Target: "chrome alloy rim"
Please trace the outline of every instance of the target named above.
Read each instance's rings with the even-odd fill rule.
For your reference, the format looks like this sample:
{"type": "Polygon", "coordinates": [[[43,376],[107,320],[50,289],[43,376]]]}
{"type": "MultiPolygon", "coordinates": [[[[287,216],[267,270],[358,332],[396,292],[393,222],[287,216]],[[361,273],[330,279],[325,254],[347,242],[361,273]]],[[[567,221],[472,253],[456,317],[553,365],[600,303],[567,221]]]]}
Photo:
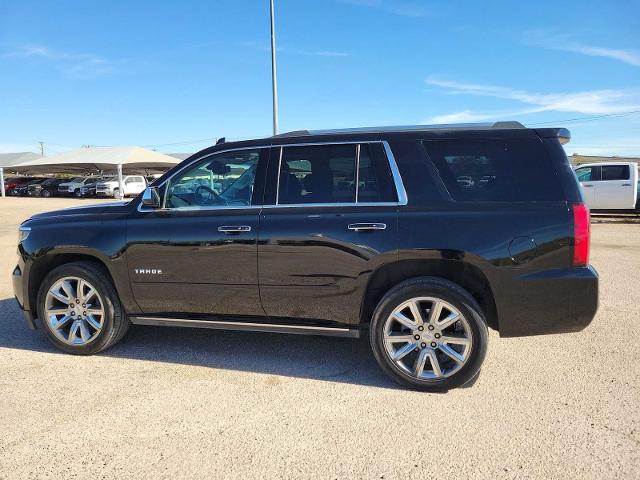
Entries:
{"type": "Polygon", "coordinates": [[[461,369],[468,360],[472,349],[472,333],[469,323],[459,310],[449,303],[441,299],[433,297],[417,297],[408,300],[397,306],[385,321],[383,336],[384,346],[386,353],[393,363],[405,374],[420,380],[435,380],[451,376],[461,369]]]}
{"type": "Polygon", "coordinates": [[[45,310],[46,320],[51,331],[61,340],[67,344],[76,346],[88,344],[96,338],[102,329],[105,316],[104,302],[95,288],[86,280],[76,277],[64,277],[53,284],[47,292],[45,303],[45,310]]]}

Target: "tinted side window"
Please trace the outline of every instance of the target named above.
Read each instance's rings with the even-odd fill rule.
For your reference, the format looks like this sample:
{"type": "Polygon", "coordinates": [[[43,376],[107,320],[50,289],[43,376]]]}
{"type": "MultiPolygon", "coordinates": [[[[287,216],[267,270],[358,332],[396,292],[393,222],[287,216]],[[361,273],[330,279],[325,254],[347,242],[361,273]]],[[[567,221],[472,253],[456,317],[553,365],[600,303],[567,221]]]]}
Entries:
{"type": "Polygon", "coordinates": [[[361,144],[360,149],[358,179],[358,202],[397,202],[397,194],[392,174],[382,144],[378,143],[372,144],[361,144]]]}
{"type": "Polygon", "coordinates": [[[453,200],[458,201],[500,201],[504,202],[527,201],[550,201],[563,199],[560,183],[555,170],[545,149],[538,141],[526,139],[506,141],[501,140],[489,141],[461,140],[427,141],[423,143],[431,159],[436,166],[443,181],[453,200]]]}
{"type": "Polygon", "coordinates": [[[575,172],[579,182],[583,182],[596,181],[600,180],[600,167],[594,167],[584,167],[578,168],[575,172]]]}
{"type": "Polygon", "coordinates": [[[630,170],[628,165],[602,165],[602,180],[630,180],[630,170]]]}
{"type": "Polygon", "coordinates": [[[278,185],[278,204],[321,203],[351,203],[355,202],[356,145],[327,145],[283,148],[278,185]]]}
{"type": "Polygon", "coordinates": [[[207,157],[195,163],[178,174],[170,180],[167,190],[165,207],[170,208],[196,208],[201,207],[224,206],[242,207],[251,205],[253,190],[257,167],[260,156],[260,149],[224,152],[207,157]]]}

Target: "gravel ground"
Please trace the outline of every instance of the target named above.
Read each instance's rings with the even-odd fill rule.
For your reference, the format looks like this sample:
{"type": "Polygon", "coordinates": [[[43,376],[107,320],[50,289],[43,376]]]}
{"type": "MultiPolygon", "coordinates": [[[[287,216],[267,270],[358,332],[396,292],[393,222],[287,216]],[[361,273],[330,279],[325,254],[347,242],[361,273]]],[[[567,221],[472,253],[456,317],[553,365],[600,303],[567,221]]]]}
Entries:
{"type": "Polygon", "coordinates": [[[474,387],[433,395],[404,390],[387,381],[370,354],[366,341],[316,337],[135,327],[117,347],[94,357],[77,357],[56,353],[41,333],[27,330],[12,295],[9,275],[14,265],[17,224],[34,212],[65,207],[88,201],[0,198],[0,478],[337,478],[595,478],[638,478],[640,467],[640,294],[640,225],[600,221],[593,226],[592,262],[601,274],[601,308],[590,328],[575,334],[502,340],[492,331],[488,355],[481,375],[474,387]]]}

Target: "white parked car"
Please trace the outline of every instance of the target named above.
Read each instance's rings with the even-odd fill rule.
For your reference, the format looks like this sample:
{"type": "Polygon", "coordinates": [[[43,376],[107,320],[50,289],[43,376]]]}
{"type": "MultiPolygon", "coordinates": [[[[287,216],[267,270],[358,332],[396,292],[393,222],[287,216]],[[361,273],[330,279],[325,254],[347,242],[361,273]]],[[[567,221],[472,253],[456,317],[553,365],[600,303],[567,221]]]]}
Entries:
{"type": "Polygon", "coordinates": [[[58,186],[58,193],[62,195],[74,195],[79,196],[82,188],[97,182],[100,178],[93,176],[87,177],[79,177],[75,178],[68,182],[62,183],[58,186]]]}
{"type": "Polygon", "coordinates": [[[638,165],[633,162],[605,162],[601,163],[592,163],[580,165],[574,169],[582,190],[584,200],[591,210],[637,210],[639,206],[638,197],[638,165]]]}
{"type": "MultiPolygon", "coordinates": [[[[147,186],[147,182],[144,176],[138,175],[125,175],[123,178],[123,197],[137,195],[146,189],[147,186]]],[[[101,196],[120,197],[118,177],[114,177],[106,181],[101,181],[96,184],[96,195],[101,196]]]]}

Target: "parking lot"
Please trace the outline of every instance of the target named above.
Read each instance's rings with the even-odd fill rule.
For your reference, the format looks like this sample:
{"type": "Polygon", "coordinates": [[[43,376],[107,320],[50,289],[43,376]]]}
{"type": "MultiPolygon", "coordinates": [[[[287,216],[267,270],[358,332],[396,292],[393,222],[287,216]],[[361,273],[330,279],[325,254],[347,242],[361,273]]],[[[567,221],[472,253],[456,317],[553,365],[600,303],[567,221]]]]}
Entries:
{"type": "Polygon", "coordinates": [[[640,459],[640,224],[632,219],[613,221],[597,218],[592,227],[592,262],[601,277],[600,309],[590,328],[578,334],[502,339],[492,331],[488,354],[479,381],[472,387],[434,395],[405,390],[390,382],[378,367],[365,340],[147,327],[133,327],[124,341],[111,350],[90,358],[58,354],[41,333],[28,330],[12,296],[10,275],[14,266],[18,224],[36,212],[95,202],[99,200],[7,198],[0,202],[0,478],[257,478],[327,478],[638,478],[640,459]]]}

